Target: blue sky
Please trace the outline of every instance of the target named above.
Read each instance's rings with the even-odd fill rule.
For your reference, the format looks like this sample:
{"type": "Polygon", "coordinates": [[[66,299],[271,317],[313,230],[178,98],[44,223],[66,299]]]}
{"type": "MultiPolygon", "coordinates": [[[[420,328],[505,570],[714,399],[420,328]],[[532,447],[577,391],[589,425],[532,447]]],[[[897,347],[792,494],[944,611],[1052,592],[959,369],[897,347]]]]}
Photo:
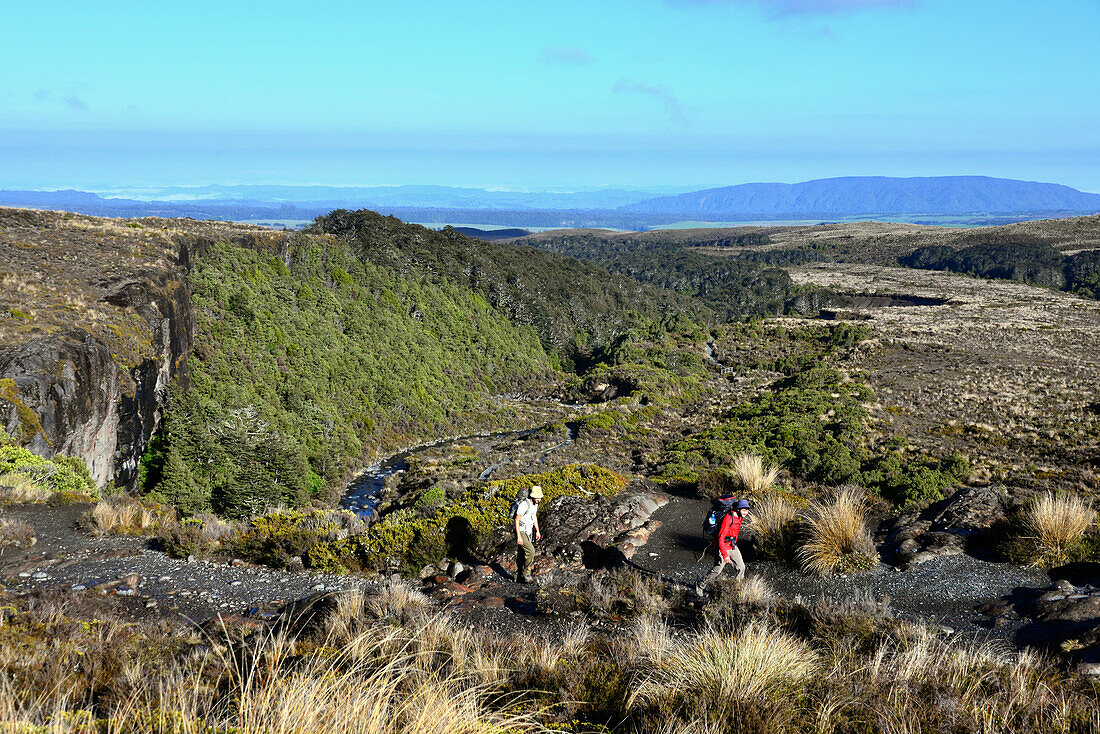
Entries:
{"type": "Polygon", "coordinates": [[[795,181],[840,175],[988,175],[1063,183],[1100,192],[1100,0],[590,0],[343,2],[334,1],[30,2],[0,1],[0,188],[89,188],[248,183],[379,185],[422,183],[512,188],[698,187],[760,181],[795,181]]]}

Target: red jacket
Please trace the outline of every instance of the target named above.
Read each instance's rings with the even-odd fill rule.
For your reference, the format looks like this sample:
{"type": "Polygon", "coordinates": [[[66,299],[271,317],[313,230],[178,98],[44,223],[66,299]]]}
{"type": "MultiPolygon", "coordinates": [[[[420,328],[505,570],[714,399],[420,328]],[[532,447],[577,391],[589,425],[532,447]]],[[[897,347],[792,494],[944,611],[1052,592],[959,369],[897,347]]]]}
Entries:
{"type": "Polygon", "coordinates": [[[728,560],[728,556],[731,549],[737,540],[742,522],[742,518],[735,512],[729,512],[724,517],[720,524],[718,531],[715,537],[715,541],[720,553],[724,559],[728,560]]]}

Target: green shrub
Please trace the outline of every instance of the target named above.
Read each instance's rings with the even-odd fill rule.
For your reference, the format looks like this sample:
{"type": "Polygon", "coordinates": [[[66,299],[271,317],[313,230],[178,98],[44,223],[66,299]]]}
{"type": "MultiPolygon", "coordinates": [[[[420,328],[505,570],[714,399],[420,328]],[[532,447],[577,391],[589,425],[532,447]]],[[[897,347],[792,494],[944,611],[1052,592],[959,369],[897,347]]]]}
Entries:
{"type": "Polygon", "coordinates": [[[9,444],[0,447],[0,476],[11,473],[22,475],[30,479],[42,488],[53,492],[92,497],[98,496],[98,490],[83,460],[77,457],[56,456],[49,461],[19,446],[9,444]]]}
{"type": "Polygon", "coordinates": [[[161,529],[157,536],[157,544],[159,548],[171,557],[185,559],[191,556],[198,558],[205,557],[215,554],[221,546],[217,543],[207,538],[203,531],[201,521],[189,519],[178,524],[161,529]]]}

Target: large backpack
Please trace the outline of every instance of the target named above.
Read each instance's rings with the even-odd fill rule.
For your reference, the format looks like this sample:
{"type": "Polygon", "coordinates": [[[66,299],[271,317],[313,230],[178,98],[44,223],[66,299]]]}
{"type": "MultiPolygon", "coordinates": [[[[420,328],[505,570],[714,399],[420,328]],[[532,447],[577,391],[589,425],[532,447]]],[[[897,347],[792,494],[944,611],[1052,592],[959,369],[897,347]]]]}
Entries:
{"type": "Polygon", "coordinates": [[[521,504],[529,498],[530,488],[526,486],[519,488],[513,504],[512,502],[509,518],[514,519],[518,512],[521,504]]]}
{"type": "Polygon", "coordinates": [[[719,497],[712,501],[711,507],[702,524],[702,531],[704,539],[709,543],[713,543],[715,539],[717,532],[725,516],[734,510],[737,503],[737,497],[719,497]]]}

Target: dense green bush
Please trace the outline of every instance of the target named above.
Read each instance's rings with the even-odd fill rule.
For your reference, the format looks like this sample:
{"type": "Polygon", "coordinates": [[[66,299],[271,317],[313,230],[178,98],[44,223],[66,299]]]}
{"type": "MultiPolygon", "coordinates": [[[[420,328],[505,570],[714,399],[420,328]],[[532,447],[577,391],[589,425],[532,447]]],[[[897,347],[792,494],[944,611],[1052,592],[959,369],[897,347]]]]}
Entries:
{"type": "Polygon", "coordinates": [[[899,259],[899,263],[908,267],[950,271],[979,277],[1014,280],[1052,288],[1068,290],[1087,297],[1100,297],[1100,250],[1087,250],[1067,257],[1050,245],[1030,242],[998,242],[980,244],[957,250],[944,246],[924,246],[899,259]]]}
{"type": "Polygon", "coordinates": [[[469,289],[514,323],[534,327],[545,348],[567,368],[586,363],[594,353],[631,328],[661,321],[669,314],[707,315],[707,310],[686,299],[620,275],[612,275],[599,266],[529,248],[469,239],[450,227],[437,231],[365,210],[353,211],[337,210],[316,219],[311,231],[335,235],[353,245],[360,260],[401,275],[411,274],[440,287],[469,289]]]}
{"type": "Polygon", "coordinates": [[[30,480],[41,488],[53,492],[96,497],[99,493],[84,461],[78,457],[71,457],[58,455],[48,460],[12,443],[0,443],[0,476],[11,474],[23,476],[30,480]]]}
{"type": "Polygon", "coordinates": [[[556,374],[533,329],[515,325],[468,288],[409,273],[398,274],[359,260],[345,244],[330,238],[299,236],[288,250],[287,262],[234,244],[213,245],[190,273],[197,327],[187,389],[174,388],[165,423],[142,462],[143,485],[157,498],[191,513],[210,509],[239,518],[279,505],[300,506],[327,484],[337,487],[365,453],[438,435],[466,422],[472,429],[488,418],[489,394],[517,391],[556,374]]]}
{"type": "Polygon", "coordinates": [[[778,381],[767,392],[733,407],[718,426],[674,443],[669,451],[664,478],[691,481],[698,479],[698,468],[714,465],[728,465],[740,453],[750,453],[760,456],[766,463],[783,466],[796,473],[828,484],[840,484],[854,480],[868,456],[867,449],[860,443],[866,411],[861,404],[872,396],[862,383],[843,381],[839,372],[823,367],[814,367],[778,381]]]}
{"type": "MultiPolygon", "coordinates": [[[[797,291],[787,272],[744,254],[710,254],[670,236],[656,240],[649,236],[604,236],[590,233],[570,234],[534,238],[524,243],[543,249],[596,263],[615,273],[686,295],[707,306],[724,319],[736,318],[752,314],[783,314],[788,299],[797,291]]],[[[749,234],[705,244],[718,247],[738,247],[767,240],[767,234],[749,234]]]]}

